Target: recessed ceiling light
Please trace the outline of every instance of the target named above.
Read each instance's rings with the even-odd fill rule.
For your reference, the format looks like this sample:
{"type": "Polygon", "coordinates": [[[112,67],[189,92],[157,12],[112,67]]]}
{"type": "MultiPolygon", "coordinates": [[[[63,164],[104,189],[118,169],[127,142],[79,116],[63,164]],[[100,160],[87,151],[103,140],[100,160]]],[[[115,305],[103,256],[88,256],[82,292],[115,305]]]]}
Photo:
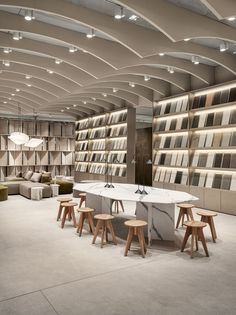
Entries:
{"type": "Polygon", "coordinates": [[[8,99],[11,100],[13,99],[9,97],[8,99]]]}
{"type": "Polygon", "coordinates": [[[8,54],[12,52],[12,49],[8,48],[4,48],[3,51],[4,53],[8,54]]]}
{"type": "Polygon", "coordinates": [[[57,64],[61,64],[62,62],[63,61],[59,59],[55,59],[55,63],[57,64]]]}
{"type": "Polygon", "coordinates": [[[20,32],[13,32],[13,40],[19,40],[23,38],[20,32]]]}
{"type": "Polygon", "coordinates": [[[15,96],[14,92],[13,94],[12,92],[11,96],[15,96]]]}
{"type": "Polygon", "coordinates": [[[69,108],[71,107],[66,107],[67,110],[71,109],[69,108]]]}
{"type": "Polygon", "coordinates": [[[106,93],[102,93],[103,96],[106,97],[107,97],[107,94],[106,93]]]}
{"type": "Polygon", "coordinates": [[[25,78],[27,79],[31,79],[33,77],[30,75],[26,75],[25,78]]]}
{"type": "Polygon", "coordinates": [[[28,21],[30,21],[34,19],[35,19],[33,10],[25,10],[24,19],[28,21]]]}
{"type": "Polygon", "coordinates": [[[232,17],[228,17],[227,20],[230,21],[234,21],[236,19],[235,16],[230,16],[232,17]]]}
{"type": "Polygon", "coordinates": [[[10,65],[10,61],[4,60],[3,63],[4,66],[9,67],[10,65]]]}
{"type": "Polygon", "coordinates": [[[134,21],[136,21],[138,18],[138,16],[137,16],[133,14],[133,16],[132,14],[129,18],[129,20],[134,21]]]}
{"type": "Polygon", "coordinates": [[[17,88],[16,91],[17,92],[19,92],[21,90],[17,88]]]}
{"type": "Polygon", "coordinates": [[[185,42],[190,41],[190,38],[185,38],[184,40],[185,42]]]}
{"type": "Polygon", "coordinates": [[[77,51],[77,48],[73,46],[70,46],[69,48],[69,52],[73,53],[77,51]]]}
{"type": "Polygon", "coordinates": [[[167,69],[170,74],[173,74],[174,72],[174,71],[173,67],[168,67],[167,69]]]}
{"type": "Polygon", "coordinates": [[[164,53],[159,53],[159,56],[164,56],[164,53]]]}
{"type": "Polygon", "coordinates": [[[118,19],[123,19],[121,18],[125,17],[123,7],[122,7],[118,5],[117,4],[115,11],[115,13],[114,18],[120,20],[118,19]]]}
{"type": "Polygon", "coordinates": [[[73,104],[73,107],[77,107],[77,104],[73,104]]]}
{"type": "Polygon", "coordinates": [[[133,88],[134,86],[135,88],[135,84],[133,82],[129,82],[129,86],[133,88]]]}
{"type": "Polygon", "coordinates": [[[229,49],[229,44],[226,42],[222,42],[220,45],[220,52],[223,52],[229,49]]]}
{"type": "Polygon", "coordinates": [[[61,108],[61,112],[64,112],[63,108],[62,110],[61,108]]]}
{"type": "Polygon", "coordinates": [[[90,39],[94,37],[95,37],[94,29],[90,29],[86,35],[86,37],[90,39]]]}
{"type": "Polygon", "coordinates": [[[91,100],[96,101],[96,98],[94,97],[91,98],[93,99],[91,100]]]}
{"type": "Polygon", "coordinates": [[[192,59],[192,63],[195,63],[193,64],[198,65],[200,63],[199,60],[198,56],[192,56],[191,61],[192,59]]]}
{"type": "Polygon", "coordinates": [[[149,81],[151,79],[150,76],[146,75],[144,77],[144,81],[149,81]]]}
{"type": "Polygon", "coordinates": [[[115,93],[119,91],[118,90],[117,88],[113,88],[113,92],[115,93]]]}
{"type": "Polygon", "coordinates": [[[2,102],[5,104],[7,104],[7,101],[2,102]]]}
{"type": "Polygon", "coordinates": [[[31,87],[31,84],[27,84],[28,87],[31,87]]]}
{"type": "Polygon", "coordinates": [[[47,69],[47,71],[49,74],[53,74],[55,72],[51,71],[53,70],[47,69]]]}
{"type": "Polygon", "coordinates": [[[83,104],[87,104],[87,102],[85,101],[83,101],[83,104]]]}
{"type": "Polygon", "coordinates": [[[82,49],[83,54],[84,53],[88,53],[88,51],[84,49],[82,49]]]}
{"type": "Polygon", "coordinates": [[[234,51],[233,54],[236,54],[236,51],[234,51]]]}

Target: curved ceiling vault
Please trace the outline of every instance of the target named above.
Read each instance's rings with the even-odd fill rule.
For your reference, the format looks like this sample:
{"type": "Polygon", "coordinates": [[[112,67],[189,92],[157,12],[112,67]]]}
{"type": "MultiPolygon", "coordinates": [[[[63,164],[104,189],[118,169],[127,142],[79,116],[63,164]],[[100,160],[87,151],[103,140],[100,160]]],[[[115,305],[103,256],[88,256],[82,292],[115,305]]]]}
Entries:
{"type": "Polygon", "coordinates": [[[74,119],[126,106],[151,106],[154,99],[168,96],[172,93],[181,93],[191,90],[191,84],[193,80],[203,86],[208,86],[215,83],[216,71],[223,70],[234,79],[236,74],[236,24],[233,20],[236,15],[236,2],[231,0],[196,0],[195,7],[198,3],[205,6],[206,10],[211,13],[211,17],[184,6],[183,2],[172,0],[142,0],[102,1],[105,8],[104,12],[98,12],[93,6],[93,1],[88,0],[85,8],[80,4],[80,0],[42,0],[38,1],[24,0],[0,0],[0,113],[16,114],[20,105],[24,114],[31,114],[36,111],[40,115],[52,115],[74,119]],[[128,16],[118,21],[111,15],[110,10],[106,10],[106,5],[121,6],[136,17],[137,21],[131,21],[128,16]],[[26,21],[24,16],[25,9],[33,10],[36,20],[26,21]],[[96,36],[91,39],[86,38],[85,31],[95,30],[96,36]],[[13,32],[21,32],[23,39],[13,40],[12,36],[13,32]],[[218,42],[226,45],[227,51],[223,52],[219,51],[218,42]],[[192,62],[193,56],[201,62],[197,65],[192,62]],[[74,48],[75,52],[69,52],[70,47],[74,48]],[[3,51],[8,47],[8,53],[3,51]]]}

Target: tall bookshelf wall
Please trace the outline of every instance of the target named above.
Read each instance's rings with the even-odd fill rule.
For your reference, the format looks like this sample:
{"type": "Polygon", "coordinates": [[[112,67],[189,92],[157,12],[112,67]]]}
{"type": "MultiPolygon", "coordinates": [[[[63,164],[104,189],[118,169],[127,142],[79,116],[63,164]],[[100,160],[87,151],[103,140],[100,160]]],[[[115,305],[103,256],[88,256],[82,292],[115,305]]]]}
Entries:
{"type": "Polygon", "coordinates": [[[153,134],[153,186],[190,192],[200,198],[195,205],[218,211],[236,214],[236,126],[236,83],[232,83],[228,85],[223,85],[170,98],[154,103],[153,134]]]}
{"type": "Polygon", "coordinates": [[[76,138],[75,161],[75,181],[88,180],[106,180],[106,176],[113,177],[114,182],[126,182],[133,183],[135,179],[135,165],[131,163],[135,153],[135,130],[136,118],[135,109],[131,108],[123,109],[83,119],[76,122],[76,138]]]}
{"type": "Polygon", "coordinates": [[[28,170],[39,171],[43,170],[52,172],[52,176],[59,175],[63,175],[70,176],[74,174],[74,156],[75,142],[74,138],[75,132],[75,122],[57,122],[25,120],[22,122],[16,119],[12,119],[0,118],[0,180],[3,181],[6,176],[14,176],[21,172],[28,170]],[[44,141],[42,144],[35,148],[31,148],[21,145],[16,145],[7,137],[11,134],[9,133],[21,130],[31,137],[40,138],[44,141]]]}

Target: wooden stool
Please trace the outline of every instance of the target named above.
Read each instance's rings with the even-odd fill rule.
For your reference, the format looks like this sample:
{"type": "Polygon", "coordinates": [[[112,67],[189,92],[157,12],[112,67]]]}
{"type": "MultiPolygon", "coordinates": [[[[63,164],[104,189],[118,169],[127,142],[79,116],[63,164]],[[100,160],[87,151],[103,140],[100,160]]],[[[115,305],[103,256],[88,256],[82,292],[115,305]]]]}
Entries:
{"type": "Polygon", "coordinates": [[[61,217],[61,215],[63,208],[62,203],[68,202],[72,201],[72,198],[66,197],[61,197],[63,198],[58,198],[57,200],[60,204],[59,203],[59,208],[57,218],[57,220],[58,222],[61,217]]]}
{"type": "Polygon", "coordinates": [[[81,207],[84,201],[85,203],[86,201],[86,193],[80,193],[79,195],[80,201],[79,208],[81,208],[81,207]]]}
{"type": "Polygon", "coordinates": [[[218,215],[216,213],[209,211],[205,210],[202,210],[197,212],[197,214],[201,216],[201,221],[209,224],[209,225],[211,232],[212,238],[214,243],[216,242],[217,236],[214,223],[213,217],[218,215]]]}
{"type": "Polygon", "coordinates": [[[65,202],[61,204],[62,206],[63,208],[64,206],[64,211],[61,224],[61,228],[64,228],[65,221],[67,216],[68,216],[69,221],[72,217],[73,221],[74,227],[76,227],[76,220],[74,211],[74,207],[78,205],[77,203],[73,202],[65,202]]]}
{"type": "Polygon", "coordinates": [[[94,231],[95,229],[92,214],[93,211],[94,213],[94,209],[88,208],[78,208],[78,210],[76,210],[80,213],[80,217],[77,230],[77,234],[78,232],[80,237],[82,234],[82,233],[84,222],[86,219],[88,223],[90,228],[91,233],[94,234],[94,231]]]}
{"type": "Polygon", "coordinates": [[[183,252],[188,239],[191,234],[191,258],[193,258],[194,245],[194,241],[196,245],[196,249],[198,252],[198,239],[201,240],[201,241],[207,257],[209,257],[209,255],[205,239],[203,231],[203,228],[206,227],[207,224],[203,222],[199,221],[188,221],[183,224],[187,227],[184,238],[181,248],[181,252],[183,252]]]}
{"type": "Polygon", "coordinates": [[[119,203],[123,212],[124,212],[124,208],[122,200],[113,200],[112,205],[112,207],[114,202],[115,206],[115,210],[118,215],[119,213],[119,203]]]}
{"type": "Polygon", "coordinates": [[[117,242],[115,234],[113,228],[111,220],[114,219],[114,216],[107,214],[99,214],[94,216],[94,218],[98,220],[97,223],[93,239],[92,244],[96,243],[95,242],[100,229],[102,229],[101,243],[101,247],[102,249],[104,240],[104,234],[106,238],[106,242],[108,242],[108,229],[112,236],[113,242],[116,246],[117,244],[117,242]]]}
{"type": "Polygon", "coordinates": [[[178,218],[176,226],[176,230],[177,229],[180,223],[180,222],[182,218],[182,227],[184,222],[184,218],[185,214],[187,217],[187,221],[192,221],[194,220],[192,212],[192,207],[193,209],[194,205],[186,203],[182,203],[184,204],[177,204],[177,208],[178,206],[180,209],[178,218]]]}
{"type": "Polygon", "coordinates": [[[147,225],[147,222],[140,220],[129,220],[124,223],[124,224],[129,227],[129,230],[126,244],[124,256],[127,256],[128,252],[130,249],[131,243],[134,235],[137,235],[138,237],[141,250],[142,257],[145,258],[146,248],[145,240],[144,236],[143,227],[147,225]]]}

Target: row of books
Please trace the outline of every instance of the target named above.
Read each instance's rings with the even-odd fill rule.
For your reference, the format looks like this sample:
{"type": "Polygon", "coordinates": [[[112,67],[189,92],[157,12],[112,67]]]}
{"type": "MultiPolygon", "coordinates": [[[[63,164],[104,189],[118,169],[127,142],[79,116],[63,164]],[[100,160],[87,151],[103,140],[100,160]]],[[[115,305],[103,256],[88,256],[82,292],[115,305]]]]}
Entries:
{"type": "Polygon", "coordinates": [[[191,128],[199,128],[217,126],[223,126],[231,124],[236,124],[236,109],[232,110],[227,110],[227,109],[221,112],[209,113],[205,113],[203,112],[194,116],[191,126],[191,128]]]}
{"type": "Polygon", "coordinates": [[[188,152],[183,152],[175,153],[177,152],[169,153],[165,153],[157,152],[156,157],[155,155],[155,160],[154,164],[156,165],[165,166],[178,166],[187,167],[189,163],[189,157],[188,152]]]}
{"type": "Polygon", "coordinates": [[[155,149],[160,148],[186,148],[188,145],[188,135],[187,133],[183,135],[176,135],[168,136],[168,134],[162,136],[157,138],[154,144],[154,147],[155,149]]]}
{"type": "Polygon", "coordinates": [[[127,125],[123,125],[123,126],[112,127],[108,128],[107,132],[107,136],[109,137],[124,136],[127,134],[127,125]]]}
{"type": "Polygon", "coordinates": [[[215,148],[220,147],[224,148],[236,146],[236,131],[234,132],[226,132],[222,132],[218,129],[216,133],[210,130],[206,133],[194,133],[191,139],[191,148],[208,148],[212,147],[215,148]]]}
{"type": "Polygon", "coordinates": [[[115,112],[110,114],[108,120],[108,124],[113,124],[121,122],[125,122],[127,118],[127,110],[123,110],[125,111],[117,112],[118,113],[115,112]]]}
{"type": "Polygon", "coordinates": [[[188,117],[184,117],[174,118],[170,119],[168,116],[168,119],[165,119],[157,120],[154,126],[154,130],[155,132],[160,131],[158,132],[164,131],[177,130],[181,130],[188,129],[188,117]]]}
{"type": "Polygon", "coordinates": [[[208,172],[204,173],[195,171],[192,177],[191,185],[194,186],[212,188],[228,190],[235,191],[236,189],[236,173],[232,174],[224,174],[208,172]]]}
{"type": "Polygon", "coordinates": [[[213,106],[219,104],[223,104],[236,101],[236,87],[234,87],[230,89],[225,89],[220,91],[209,93],[203,95],[195,96],[193,100],[191,108],[193,109],[198,108],[213,106]]]}
{"type": "Polygon", "coordinates": [[[76,131],[79,131],[77,130],[88,128],[89,124],[89,120],[88,118],[86,119],[81,120],[76,123],[76,131]]]}
{"type": "Polygon", "coordinates": [[[173,183],[186,185],[187,184],[188,176],[188,171],[186,170],[168,169],[161,168],[157,168],[154,179],[155,181],[169,183],[173,183]]]}
{"type": "Polygon", "coordinates": [[[127,134],[127,125],[123,125],[125,126],[119,126],[109,127],[106,131],[106,128],[91,129],[90,133],[89,130],[82,130],[77,133],[77,141],[80,140],[92,139],[110,137],[123,136],[127,134]]]}
{"type": "Polygon", "coordinates": [[[207,153],[203,153],[195,152],[193,157],[192,164],[193,167],[198,167],[217,168],[227,168],[236,169],[236,154],[230,153],[215,153],[211,152],[207,153]]]}
{"type": "Polygon", "coordinates": [[[90,152],[92,153],[86,152],[77,152],[75,158],[77,162],[94,162],[113,163],[126,163],[126,153],[115,153],[109,152],[108,154],[104,152],[94,153],[96,152],[90,152]]]}
{"type": "Polygon", "coordinates": [[[168,103],[168,101],[162,102],[157,103],[154,107],[154,116],[164,115],[166,114],[180,112],[184,112],[188,110],[188,97],[186,96],[184,97],[182,97],[173,101],[170,100],[168,103]]]}

